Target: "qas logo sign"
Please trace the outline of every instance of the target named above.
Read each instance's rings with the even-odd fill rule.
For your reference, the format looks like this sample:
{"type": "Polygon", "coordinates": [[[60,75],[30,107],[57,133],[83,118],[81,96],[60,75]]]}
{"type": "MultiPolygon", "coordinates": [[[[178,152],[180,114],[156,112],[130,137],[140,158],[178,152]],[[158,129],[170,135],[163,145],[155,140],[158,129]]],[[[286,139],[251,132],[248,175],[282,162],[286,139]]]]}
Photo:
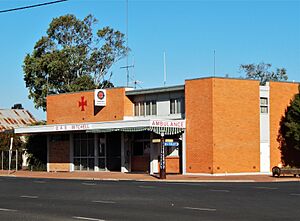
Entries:
{"type": "Polygon", "coordinates": [[[101,100],[105,99],[105,94],[102,90],[97,93],[97,97],[100,101],[101,100]]]}
{"type": "Polygon", "coordinates": [[[96,89],[94,93],[95,106],[106,106],[106,90],[104,89],[96,89]]]}

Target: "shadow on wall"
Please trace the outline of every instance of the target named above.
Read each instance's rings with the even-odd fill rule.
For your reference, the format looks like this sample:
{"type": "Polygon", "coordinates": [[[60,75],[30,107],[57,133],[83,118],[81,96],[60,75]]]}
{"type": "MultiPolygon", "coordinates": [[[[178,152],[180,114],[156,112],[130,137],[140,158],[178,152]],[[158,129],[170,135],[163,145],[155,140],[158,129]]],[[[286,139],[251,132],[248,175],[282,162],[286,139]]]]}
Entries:
{"type": "MultiPolygon", "coordinates": [[[[290,103],[285,112],[284,116],[282,116],[280,123],[280,127],[277,139],[279,143],[279,148],[281,151],[281,159],[283,163],[283,166],[300,167],[300,118],[299,120],[300,114],[300,97],[299,93],[298,93],[290,103]]],[[[299,87],[299,91],[300,93],[300,85],[299,87]]]]}
{"type": "Polygon", "coordinates": [[[45,135],[32,135],[27,138],[26,146],[26,150],[28,154],[28,161],[29,165],[28,165],[30,170],[41,171],[46,171],[47,157],[47,136],[45,135]]]}

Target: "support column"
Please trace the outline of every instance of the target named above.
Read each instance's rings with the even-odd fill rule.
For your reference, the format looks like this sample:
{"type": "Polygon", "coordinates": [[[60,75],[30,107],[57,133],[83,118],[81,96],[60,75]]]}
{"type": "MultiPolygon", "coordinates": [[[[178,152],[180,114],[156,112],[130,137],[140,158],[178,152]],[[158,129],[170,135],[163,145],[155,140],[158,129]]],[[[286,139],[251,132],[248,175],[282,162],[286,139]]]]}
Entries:
{"type": "Polygon", "coordinates": [[[15,153],[16,151],[16,171],[18,171],[18,150],[16,149],[15,153]]]}
{"type": "Polygon", "coordinates": [[[69,144],[70,152],[70,172],[73,172],[74,170],[74,143],[73,134],[70,134],[69,139],[70,146],[69,144]]]}
{"type": "Polygon", "coordinates": [[[128,145],[126,145],[125,140],[126,140],[125,138],[125,134],[123,131],[121,134],[121,172],[124,173],[129,172],[128,169],[128,162],[126,162],[127,153],[128,145]]]}
{"type": "Polygon", "coordinates": [[[50,168],[49,157],[49,153],[50,149],[49,151],[50,145],[50,135],[47,135],[47,172],[50,172],[50,168]]]}
{"type": "Polygon", "coordinates": [[[95,155],[94,160],[94,166],[95,164],[94,170],[98,172],[99,170],[99,164],[98,151],[99,153],[98,149],[100,148],[99,140],[99,136],[98,134],[94,134],[94,157],[95,155]]]}
{"type": "Polygon", "coordinates": [[[185,130],[181,136],[182,136],[182,174],[186,174],[186,132],[185,130]]]}
{"type": "Polygon", "coordinates": [[[154,137],[152,133],[151,132],[150,139],[150,174],[152,175],[159,172],[158,167],[158,143],[153,143],[153,137],[154,137]]]}

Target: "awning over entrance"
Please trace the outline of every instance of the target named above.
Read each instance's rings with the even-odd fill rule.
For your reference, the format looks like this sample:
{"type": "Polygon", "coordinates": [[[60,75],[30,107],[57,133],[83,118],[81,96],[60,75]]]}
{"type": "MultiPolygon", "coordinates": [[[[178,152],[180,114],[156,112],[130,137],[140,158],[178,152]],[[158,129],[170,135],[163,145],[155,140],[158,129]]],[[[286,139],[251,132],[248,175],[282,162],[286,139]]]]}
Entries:
{"type": "Polygon", "coordinates": [[[87,133],[102,133],[118,131],[127,132],[132,132],[147,131],[151,131],[157,134],[161,134],[163,133],[166,135],[172,135],[182,133],[184,130],[184,128],[165,127],[137,127],[133,128],[117,128],[105,129],[87,130],[87,133]]]}
{"type": "Polygon", "coordinates": [[[16,134],[27,134],[46,133],[50,133],[78,131],[84,131],[88,133],[104,133],[116,131],[129,132],[147,131],[151,131],[158,134],[171,135],[180,133],[185,130],[185,120],[180,120],[158,119],[146,119],[144,120],[124,120],[120,121],[100,122],[87,123],[75,124],[65,124],[45,125],[16,128],[15,131],[16,134]]]}

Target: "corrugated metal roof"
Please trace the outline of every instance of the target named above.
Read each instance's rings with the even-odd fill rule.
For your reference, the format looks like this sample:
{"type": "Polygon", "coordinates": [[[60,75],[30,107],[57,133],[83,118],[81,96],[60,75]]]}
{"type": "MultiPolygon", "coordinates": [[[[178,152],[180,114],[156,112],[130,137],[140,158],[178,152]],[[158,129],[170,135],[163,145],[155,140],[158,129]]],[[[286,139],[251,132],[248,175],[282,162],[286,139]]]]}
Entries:
{"type": "Polygon", "coordinates": [[[37,121],[32,115],[29,111],[22,109],[0,109],[0,132],[2,132],[6,130],[10,130],[16,128],[21,127],[32,124],[32,123],[36,123],[37,121]]]}

